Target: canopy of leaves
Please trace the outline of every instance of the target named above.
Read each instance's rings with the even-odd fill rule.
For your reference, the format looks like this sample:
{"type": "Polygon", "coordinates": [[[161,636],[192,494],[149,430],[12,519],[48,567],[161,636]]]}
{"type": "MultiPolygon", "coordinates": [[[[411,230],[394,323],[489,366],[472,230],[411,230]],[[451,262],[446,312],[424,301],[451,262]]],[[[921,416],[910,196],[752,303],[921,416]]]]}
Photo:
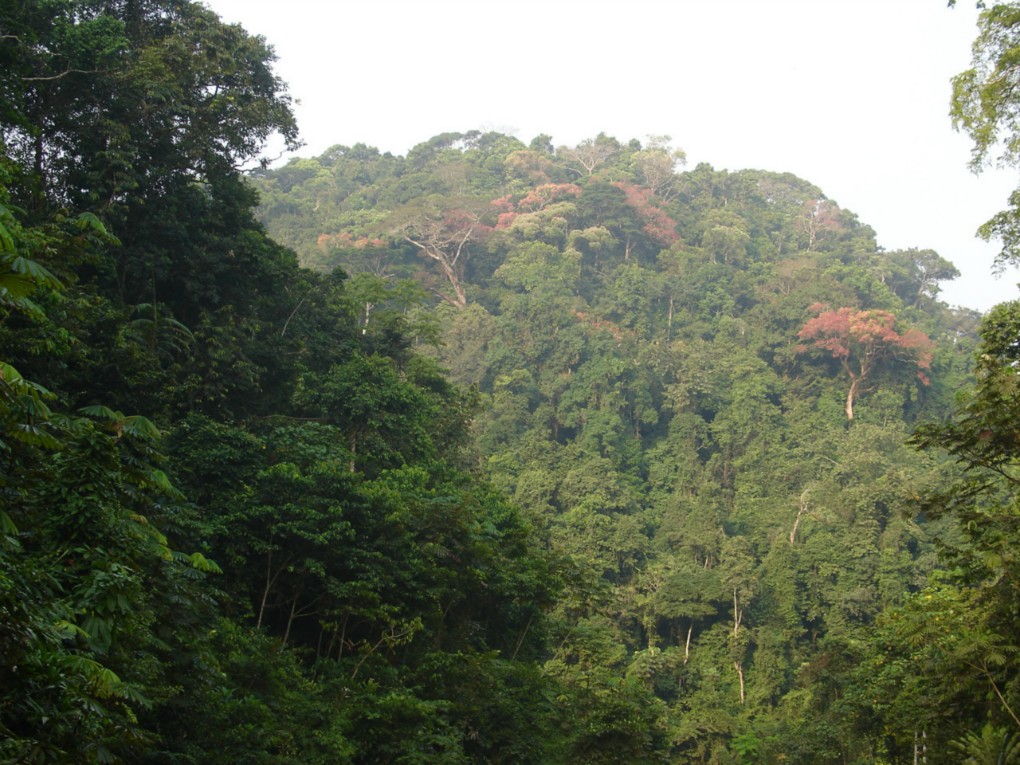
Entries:
{"type": "Polygon", "coordinates": [[[13,762],[577,763],[910,762],[914,738],[976,758],[1017,709],[1013,504],[1015,310],[993,314],[982,330],[977,386],[963,414],[920,437],[951,452],[948,461],[903,446],[917,422],[949,418],[975,342],[976,317],[938,302],[938,282],[956,273],[933,251],[882,252],[873,231],[811,184],[788,174],[683,167],[683,153],[663,137],[623,142],[603,134],[568,148],[478,130],[434,136],[400,158],[360,144],[241,176],[273,133],[297,141],[290,104],[266,43],[186,0],[60,1],[6,5],[0,14],[2,164],[0,210],[0,759],[13,762]],[[868,391],[851,423],[842,415],[848,378],[868,391]],[[925,586],[938,561],[936,538],[952,570],[925,586]]]}
{"type": "MultiPolygon", "coordinates": [[[[938,282],[956,273],[932,252],[883,253],[870,229],[812,185],[793,176],[753,171],[730,173],[660,161],[663,147],[600,137],[573,148],[509,151],[497,165],[497,194],[475,145],[388,158],[386,169],[351,185],[357,167],[333,156],[301,161],[316,165],[314,205],[301,183],[283,188],[287,167],[257,174],[266,226],[291,240],[309,265],[365,270],[367,263],[356,246],[335,247],[330,262],[304,244],[326,235],[352,242],[386,233],[370,221],[393,221],[415,208],[470,205],[483,232],[457,276],[467,301],[455,311],[432,300],[443,343],[430,350],[460,383],[477,385],[483,406],[472,422],[477,464],[524,509],[560,562],[563,589],[547,618],[551,638],[543,669],[560,687],[562,708],[584,723],[560,739],[566,761],[677,761],[841,762],[842,752],[894,751],[880,725],[896,730],[896,742],[911,740],[910,722],[889,715],[869,728],[846,711],[862,682],[852,668],[879,646],[870,637],[880,613],[920,589],[935,560],[929,525],[908,519],[912,498],[941,480],[937,467],[903,446],[913,422],[949,413],[954,389],[964,377],[974,325],[937,301],[938,282]],[[860,401],[852,423],[842,414],[854,378],[860,401]]],[[[450,277],[393,237],[373,251],[372,274],[412,275],[428,290],[450,277]]],[[[940,742],[968,730],[963,719],[940,742]]]]}

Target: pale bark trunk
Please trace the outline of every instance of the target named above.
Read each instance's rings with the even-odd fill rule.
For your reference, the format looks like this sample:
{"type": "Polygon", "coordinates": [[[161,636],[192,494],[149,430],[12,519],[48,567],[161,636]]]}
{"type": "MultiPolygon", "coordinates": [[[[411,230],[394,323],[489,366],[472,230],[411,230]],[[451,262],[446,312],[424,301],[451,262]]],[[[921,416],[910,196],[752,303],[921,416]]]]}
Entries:
{"type": "Polygon", "coordinates": [[[853,406],[858,390],[860,381],[860,377],[852,377],[852,381],[846,400],[845,407],[845,411],[848,421],[852,421],[854,417],[853,410],[853,406]]]}
{"type": "Polygon", "coordinates": [[[807,496],[806,490],[801,496],[800,500],[799,509],[792,528],[789,535],[789,542],[792,547],[795,543],[796,535],[798,528],[803,516],[808,509],[807,496]]]}
{"type": "Polygon", "coordinates": [[[370,321],[370,316],[371,312],[374,307],[374,303],[366,302],[364,308],[364,317],[363,322],[362,335],[366,335],[368,326],[370,321]]]}
{"type": "Polygon", "coordinates": [[[739,608],[738,594],[736,588],[734,588],[733,597],[734,625],[733,635],[736,636],[739,630],[742,619],[742,609],[739,608]]]}
{"type": "MultiPolygon", "coordinates": [[[[737,638],[742,620],[742,610],[739,606],[738,592],[735,587],[733,593],[734,625],[733,632],[734,640],[738,639],[737,638]]],[[[745,701],[745,694],[744,675],[742,665],[740,661],[734,660],[733,664],[739,679],[740,701],[742,706],[745,701]]]]}
{"type": "Polygon", "coordinates": [[[410,236],[405,235],[404,240],[419,248],[425,256],[437,262],[454,291],[454,297],[437,291],[438,296],[455,307],[462,308],[466,306],[467,302],[466,296],[457,273],[457,264],[476,226],[472,226],[456,241],[452,242],[448,240],[441,243],[435,241],[429,242],[418,241],[410,236]],[[452,255],[444,251],[443,246],[455,245],[452,255]]]}
{"type": "Polygon", "coordinates": [[[466,294],[461,286],[459,278],[452,266],[443,259],[437,258],[445,275],[453,288],[455,296],[451,297],[441,293],[437,293],[441,298],[455,307],[462,308],[467,305],[466,294]]]}

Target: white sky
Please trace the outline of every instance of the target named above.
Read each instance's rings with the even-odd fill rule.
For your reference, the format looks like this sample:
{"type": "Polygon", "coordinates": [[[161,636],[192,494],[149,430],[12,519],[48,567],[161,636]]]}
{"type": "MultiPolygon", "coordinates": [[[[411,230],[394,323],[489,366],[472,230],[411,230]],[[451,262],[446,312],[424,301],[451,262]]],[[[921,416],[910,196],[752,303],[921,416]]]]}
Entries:
{"type": "Polygon", "coordinates": [[[799,175],[875,229],[884,249],[932,248],[955,263],[964,276],[943,286],[946,302],[982,309],[1018,296],[1016,271],[993,279],[990,266],[997,247],[974,238],[974,229],[1004,206],[1016,182],[1016,171],[988,171],[976,177],[967,168],[970,140],[952,130],[948,116],[949,78],[968,67],[977,14],[971,0],[948,10],[945,0],[474,0],[209,0],[205,3],[225,19],[267,38],[278,54],[277,72],[289,83],[305,145],[299,156],[316,156],[332,145],[363,143],[399,154],[441,132],[487,129],[513,134],[526,143],[541,132],[552,135],[555,145],[572,145],[603,131],[623,141],[666,133],[687,153],[690,167],[703,160],[718,169],[756,168],[799,175]]]}

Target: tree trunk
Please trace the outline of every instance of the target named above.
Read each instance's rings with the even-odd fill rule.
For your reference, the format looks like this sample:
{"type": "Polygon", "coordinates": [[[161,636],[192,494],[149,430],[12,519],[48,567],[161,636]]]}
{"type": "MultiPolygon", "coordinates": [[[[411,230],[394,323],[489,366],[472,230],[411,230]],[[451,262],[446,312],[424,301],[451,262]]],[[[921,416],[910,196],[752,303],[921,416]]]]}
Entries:
{"type": "Polygon", "coordinates": [[[511,661],[516,660],[518,654],[532,624],[534,616],[534,612],[532,612],[525,627],[516,643],[513,653],[511,657],[511,661]]]}
{"type": "Polygon", "coordinates": [[[373,308],[374,308],[374,304],[366,301],[364,307],[364,314],[363,325],[361,334],[366,336],[368,327],[370,320],[370,314],[373,308]]]}
{"type": "Polygon", "coordinates": [[[256,628],[261,628],[267,607],[269,593],[273,586],[278,576],[284,567],[279,567],[275,573],[272,570],[272,562],[273,554],[272,547],[273,535],[271,532],[270,539],[270,549],[267,554],[266,574],[265,581],[258,614],[256,628]]]}
{"type": "Polygon", "coordinates": [[[337,661],[342,660],[345,646],[347,627],[349,618],[349,614],[345,614],[343,619],[339,636],[339,641],[337,661]]]}
{"type": "Polygon", "coordinates": [[[789,542],[792,547],[795,543],[796,535],[800,523],[804,514],[808,510],[807,495],[807,491],[805,490],[802,494],[800,500],[799,509],[792,528],[789,535],[789,542]]]}
{"type": "Polygon", "coordinates": [[[454,298],[441,293],[437,293],[441,298],[455,307],[460,308],[464,308],[467,303],[466,295],[454,268],[454,267],[443,258],[439,257],[434,257],[440,265],[446,277],[454,291],[454,298]]]}
{"type": "Polygon", "coordinates": [[[845,406],[845,411],[848,421],[852,421],[854,416],[853,413],[853,405],[858,391],[861,378],[855,376],[851,378],[852,382],[847,395],[845,406]]]}
{"type": "Polygon", "coordinates": [[[444,275],[455,293],[452,297],[436,290],[438,296],[455,307],[462,308],[466,306],[467,300],[457,272],[458,263],[465,248],[470,239],[475,227],[473,225],[459,237],[459,241],[445,241],[441,242],[434,240],[419,241],[411,236],[404,234],[404,240],[420,249],[422,254],[438,263],[444,275]],[[449,246],[454,246],[452,254],[448,251],[449,246]]]}
{"type": "Polygon", "coordinates": [[[292,626],[295,616],[296,609],[299,596],[297,594],[292,601],[290,610],[282,643],[285,647],[287,645],[292,626]]]}

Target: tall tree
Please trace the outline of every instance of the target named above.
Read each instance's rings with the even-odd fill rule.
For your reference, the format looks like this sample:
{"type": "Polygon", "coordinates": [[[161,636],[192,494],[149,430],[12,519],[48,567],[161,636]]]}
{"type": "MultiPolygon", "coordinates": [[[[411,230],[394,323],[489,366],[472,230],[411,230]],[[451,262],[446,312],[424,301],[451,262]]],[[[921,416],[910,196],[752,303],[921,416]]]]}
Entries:
{"type": "Polygon", "coordinates": [[[918,379],[925,385],[928,381],[925,371],[929,369],[932,358],[932,343],[924,333],[914,327],[900,333],[896,328],[897,318],[889,311],[873,310],[857,310],[847,307],[836,310],[821,310],[825,307],[817,304],[813,309],[821,311],[818,316],[806,322],[797,336],[835,358],[850,379],[844,410],[848,420],[853,420],[855,399],[865,391],[882,365],[889,362],[902,364],[916,370],[918,379]]]}
{"type": "Polygon", "coordinates": [[[467,296],[464,287],[464,275],[466,263],[470,259],[471,245],[479,240],[486,229],[470,200],[453,201],[433,197],[404,207],[395,213],[389,222],[393,232],[406,242],[414,246],[422,256],[438,265],[440,271],[452,290],[452,294],[436,289],[436,293],[441,299],[457,308],[462,308],[467,305],[467,296]]]}
{"type": "Polygon", "coordinates": [[[560,147],[557,151],[557,156],[566,160],[571,171],[582,177],[595,175],[596,169],[607,163],[619,154],[621,147],[618,141],[604,133],[600,133],[594,138],[585,139],[574,148],[560,147]]]}
{"type": "Polygon", "coordinates": [[[670,135],[649,136],[648,145],[633,155],[631,160],[645,186],[657,197],[666,203],[677,195],[678,172],[686,162],[686,154],[682,149],[670,147],[670,135]]]}
{"type": "MultiPolygon", "coordinates": [[[[973,141],[971,167],[977,171],[994,163],[1020,166],[1020,102],[1016,88],[1016,63],[1020,53],[1020,7],[1015,3],[995,3],[981,11],[978,23],[978,35],[973,45],[972,67],[953,78],[951,113],[954,127],[966,133],[973,141]]],[[[1020,263],[1020,187],[1010,195],[1008,209],[996,215],[980,227],[978,234],[987,240],[998,238],[1003,245],[996,262],[998,268],[1020,263]]]]}
{"type": "Polygon", "coordinates": [[[0,13],[0,56],[11,72],[0,92],[5,141],[25,169],[34,174],[37,187],[55,199],[102,209],[135,205],[164,192],[177,176],[200,181],[234,169],[258,156],[270,134],[281,133],[291,148],[297,146],[297,130],[284,84],[272,72],[273,52],[262,38],[250,36],[240,26],[223,24],[215,14],[195,3],[173,0],[96,3],[80,0],[5,6],[0,13]]]}
{"type": "MultiPolygon", "coordinates": [[[[961,469],[949,486],[924,493],[920,506],[929,517],[954,520],[958,528],[953,535],[946,534],[942,554],[949,568],[891,622],[900,630],[900,640],[922,664],[928,683],[937,695],[961,694],[960,708],[985,709],[993,722],[1020,732],[1020,667],[1016,637],[1020,628],[1016,606],[1020,589],[1020,563],[1015,552],[1020,542],[1017,522],[1020,491],[1017,451],[1020,444],[1020,376],[1016,370],[1020,354],[1020,302],[998,305],[983,319],[980,344],[976,354],[976,386],[966,393],[965,402],[952,421],[920,427],[912,440],[919,447],[946,451],[961,469]]],[[[982,718],[976,714],[961,721],[976,730],[982,718]]]]}

